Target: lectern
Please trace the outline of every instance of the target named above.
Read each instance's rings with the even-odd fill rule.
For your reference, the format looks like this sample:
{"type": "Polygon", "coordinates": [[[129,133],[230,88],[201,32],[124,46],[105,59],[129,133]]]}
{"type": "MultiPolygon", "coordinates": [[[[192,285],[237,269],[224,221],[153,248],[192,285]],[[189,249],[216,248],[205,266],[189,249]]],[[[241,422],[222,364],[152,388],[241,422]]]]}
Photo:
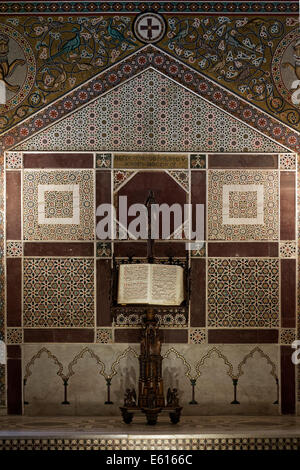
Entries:
{"type": "Polygon", "coordinates": [[[151,425],[156,424],[158,415],[163,412],[168,412],[171,421],[174,425],[179,422],[182,408],[179,404],[177,388],[169,388],[165,397],[162,373],[162,364],[160,332],[156,312],[163,306],[155,303],[155,290],[152,285],[157,285],[159,293],[164,289],[159,287],[160,276],[166,277],[167,272],[175,279],[174,293],[176,290],[176,298],[172,300],[172,305],[167,304],[169,298],[166,298],[163,307],[171,311],[180,305],[182,309],[188,309],[188,303],[190,292],[190,274],[187,255],[183,266],[179,265],[178,261],[169,259],[167,264],[155,263],[154,250],[154,241],[151,237],[151,205],[155,204],[154,193],[150,191],[146,203],[148,211],[148,231],[147,254],[147,264],[136,265],[129,261],[127,270],[130,275],[130,265],[133,273],[136,266],[141,266],[140,273],[149,272],[149,282],[152,287],[147,294],[145,303],[130,305],[130,295],[126,298],[126,293],[120,283],[130,286],[130,281],[126,283],[126,279],[120,275],[120,268],[114,258],[113,279],[112,291],[114,292],[112,310],[119,313],[121,309],[138,309],[140,314],[145,314],[144,325],[142,326],[140,347],[138,395],[137,397],[135,389],[126,388],[124,400],[124,406],[120,407],[124,422],[128,424],[132,422],[133,417],[136,412],[142,412],[146,415],[147,423],[151,425]],[[125,305],[121,306],[118,301],[126,299],[125,305]],[[181,281],[182,285],[178,295],[176,286],[180,286],[181,281]],[[161,268],[166,270],[160,273],[161,268]]]}

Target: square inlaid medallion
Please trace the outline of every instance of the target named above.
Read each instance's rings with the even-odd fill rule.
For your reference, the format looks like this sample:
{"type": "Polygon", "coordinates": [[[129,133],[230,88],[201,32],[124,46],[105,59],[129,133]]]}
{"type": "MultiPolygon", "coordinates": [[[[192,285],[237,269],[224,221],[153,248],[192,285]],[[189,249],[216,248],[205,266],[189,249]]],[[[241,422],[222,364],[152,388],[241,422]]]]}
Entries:
{"type": "Polygon", "coordinates": [[[94,239],[94,172],[91,170],[52,170],[44,171],[24,170],[23,193],[23,227],[25,240],[87,240],[94,239]]]}
{"type": "Polygon", "coordinates": [[[208,173],[208,237],[212,240],[273,240],[278,239],[278,219],[279,204],[278,185],[278,173],[274,171],[250,170],[210,170],[208,173]]]}

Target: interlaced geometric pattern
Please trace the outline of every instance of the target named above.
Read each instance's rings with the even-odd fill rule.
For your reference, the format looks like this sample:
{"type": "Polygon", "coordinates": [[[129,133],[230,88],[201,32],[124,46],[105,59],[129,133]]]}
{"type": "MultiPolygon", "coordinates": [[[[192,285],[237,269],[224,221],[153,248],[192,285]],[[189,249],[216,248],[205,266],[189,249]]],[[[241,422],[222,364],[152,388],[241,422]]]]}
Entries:
{"type": "Polygon", "coordinates": [[[254,191],[247,191],[243,192],[237,191],[233,191],[229,193],[229,217],[234,218],[240,217],[247,218],[253,218],[257,217],[257,193],[254,191]]]}
{"type": "Polygon", "coordinates": [[[279,263],[278,259],[253,259],[249,258],[227,259],[213,258],[208,260],[208,326],[213,327],[279,327],[279,263]]]}
{"type": "Polygon", "coordinates": [[[45,191],[45,215],[47,218],[64,217],[73,217],[73,193],[70,191],[45,191]]]}
{"type": "Polygon", "coordinates": [[[56,259],[48,258],[24,258],[24,264],[23,309],[24,327],[93,327],[94,323],[94,260],[81,258],[56,259]]]}
{"type": "Polygon", "coordinates": [[[278,172],[271,170],[246,170],[208,170],[208,239],[213,240],[278,240],[279,216],[278,218],[279,206],[278,172]]]}
{"type": "Polygon", "coordinates": [[[155,70],[147,70],[135,77],[62,120],[51,127],[41,132],[19,146],[19,150],[35,149],[39,151],[46,150],[93,150],[140,151],[187,151],[196,152],[200,149],[221,152],[251,151],[270,152],[282,151],[281,147],[253,129],[200,98],[155,70]]]}
{"type": "Polygon", "coordinates": [[[25,170],[23,184],[23,207],[24,217],[23,222],[24,240],[94,240],[94,172],[91,170],[43,170],[39,171],[25,170]]]}

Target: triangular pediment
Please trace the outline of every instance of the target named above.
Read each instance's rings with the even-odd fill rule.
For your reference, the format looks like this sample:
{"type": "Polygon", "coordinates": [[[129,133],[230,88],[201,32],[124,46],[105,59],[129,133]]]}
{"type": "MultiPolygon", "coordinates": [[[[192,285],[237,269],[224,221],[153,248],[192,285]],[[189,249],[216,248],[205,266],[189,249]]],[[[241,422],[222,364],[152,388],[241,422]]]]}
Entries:
{"type": "Polygon", "coordinates": [[[14,140],[19,141],[19,145],[9,146],[19,150],[62,150],[131,151],[248,152],[283,152],[287,149],[292,150],[297,146],[297,137],[288,128],[219,86],[152,46],[147,47],[91,80],[17,127],[14,133],[14,140]]]}
{"type": "Polygon", "coordinates": [[[187,151],[196,152],[201,151],[226,152],[242,151],[247,152],[254,151],[271,152],[282,151],[281,147],[264,136],[171,80],[153,69],[149,69],[115,89],[25,142],[18,148],[24,150],[82,150],[127,151],[187,151]]]}

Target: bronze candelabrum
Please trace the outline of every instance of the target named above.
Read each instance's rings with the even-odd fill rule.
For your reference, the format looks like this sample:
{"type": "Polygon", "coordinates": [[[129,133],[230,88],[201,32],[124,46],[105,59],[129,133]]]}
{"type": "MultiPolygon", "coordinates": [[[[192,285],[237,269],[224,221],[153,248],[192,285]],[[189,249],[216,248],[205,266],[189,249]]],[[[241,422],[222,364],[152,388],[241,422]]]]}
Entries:
{"type": "Polygon", "coordinates": [[[134,389],[127,389],[125,393],[124,406],[120,408],[125,423],[129,424],[132,420],[135,412],[139,410],[145,413],[148,424],[156,425],[158,414],[164,411],[168,411],[172,424],[179,423],[182,407],[180,407],[176,389],[168,389],[167,398],[165,403],[163,380],[162,375],[162,369],[161,342],[159,336],[159,329],[154,314],[153,307],[148,307],[146,314],[145,325],[142,332],[139,361],[140,371],[139,381],[138,400],[134,389]]]}

